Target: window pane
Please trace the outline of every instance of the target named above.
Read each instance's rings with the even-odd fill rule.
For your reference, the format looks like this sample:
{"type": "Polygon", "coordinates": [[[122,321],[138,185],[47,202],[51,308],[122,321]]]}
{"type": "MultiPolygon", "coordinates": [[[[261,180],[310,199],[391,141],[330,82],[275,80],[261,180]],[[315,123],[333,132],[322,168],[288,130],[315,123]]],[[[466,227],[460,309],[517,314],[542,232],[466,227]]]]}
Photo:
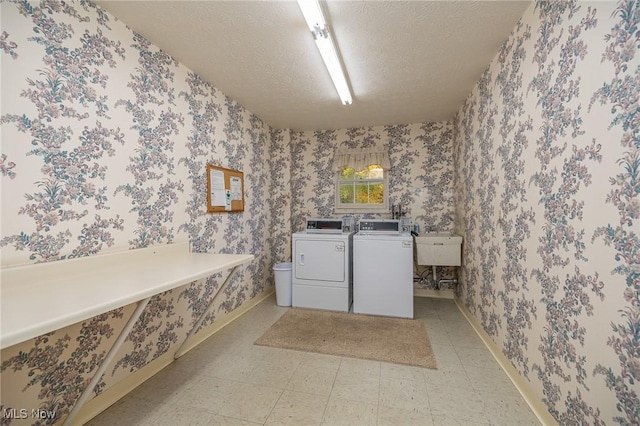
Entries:
{"type": "Polygon", "coordinates": [[[369,203],[376,204],[383,204],[384,200],[384,185],[381,183],[371,183],[369,189],[369,203]]]}
{"type": "Polygon", "coordinates": [[[368,177],[368,169],[364,169],[355,173],[356,180],[357,179],[367,179],[368,177]]]}
{"type": "Polygon", "coordinates": [[[343,203],[354,203],[354,185],[352,184],[340,184],[340,202],[343,203]]]}
{"type": "Polygon", "coordinates": [[[342,170],[340,178],[344,180],[352,180],[354,177],[354,169],[350,167],[346,167],[342,170]]]}
{"type": "Polygon", "coordinates": [[[384,172],[382,168],[378,165],[371,165],[369,169],[369,179],[383,179],[383,174],[384,172]]]}
{"type": "Polygon", "coordinates": [[[368,183],[365,183],[361,184],[356,184],[355,189],[355,203],[358,204],[366,204],[369,202],[368,183]]]}
{"type": "Polygon", "coordinates": [[[384,179],[384,170],[378,165],[371,165],[364,169],[363,170],[357,171],[350,167],[345,167],[342,171],[340,175],[340,180],[354,180],[377,179],[384,179]]]}

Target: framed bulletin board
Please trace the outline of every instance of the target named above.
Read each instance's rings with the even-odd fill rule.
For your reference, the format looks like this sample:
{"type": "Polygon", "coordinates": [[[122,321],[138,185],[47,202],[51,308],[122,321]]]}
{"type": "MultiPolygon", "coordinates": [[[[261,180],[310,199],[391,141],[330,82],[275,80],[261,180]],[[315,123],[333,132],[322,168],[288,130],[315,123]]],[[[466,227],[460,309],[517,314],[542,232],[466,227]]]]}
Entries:
{"type": "Polygon", "coordinates": [[[239,212],[244,211],[244,183],[243,172],[212,165],[207,165],[207,210],[209,213],[222,212],[239,212]]]}

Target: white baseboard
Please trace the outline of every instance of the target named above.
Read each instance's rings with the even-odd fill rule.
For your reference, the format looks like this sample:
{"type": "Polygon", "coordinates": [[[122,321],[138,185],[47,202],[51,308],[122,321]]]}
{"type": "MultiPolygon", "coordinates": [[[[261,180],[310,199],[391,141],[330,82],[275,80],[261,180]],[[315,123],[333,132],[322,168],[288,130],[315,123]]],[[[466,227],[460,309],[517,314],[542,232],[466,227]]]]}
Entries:
{"type": "MultiPolygon", "coordinates": [[[[96,397],[86,403],[73,421],[73,425],[81,425],[85,424],[153,376],[174,361],[174,351],[169,351],[145,366],[129,375],[119,382],[107,389],[96,397]]],[[[272,294],[276,291],[272,289],[245,303],[239,308],[226,315],[221,319],[200,330],[194,337],[192,342],[184,352],[187,352],[247,312],[272,294]]],[[[63,418],[58,424],[62,424],[63,418]]]]}
{"type": "Polygon", "coordinates": [[[414,289],[414,296],[419,297],[441,298],[448,299],[455,299],[455,294],[453,289],[443,289],[439,290],[427,289],[414,289]]]}
{"type": "Polygon", "coordinates": [[[548,411],[547,407],[543,404],[539,397],[533,392],[527,382],[513,366],[509,360],[502,353],[474,316],[467,310],[463,303],[459,298],[455,297],[454,299],[459,309],[476,332],[495,359],[512,382],[543,426],[558,426],[557,422],[548,411]]]}

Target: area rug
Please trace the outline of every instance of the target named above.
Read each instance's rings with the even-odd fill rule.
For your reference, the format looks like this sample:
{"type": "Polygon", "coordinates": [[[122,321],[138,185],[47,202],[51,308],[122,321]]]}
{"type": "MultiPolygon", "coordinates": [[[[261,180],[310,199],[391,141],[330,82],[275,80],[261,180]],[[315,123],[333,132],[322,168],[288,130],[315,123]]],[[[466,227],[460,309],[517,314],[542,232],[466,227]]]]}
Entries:
{"type": "Polygon", "coordinates": [[[280,317],[254,344],[259,345],[380,361],[436,369],[437,366],[424,323],[418,320],[382,317],[297,308],[292,308],[280,317]]]}

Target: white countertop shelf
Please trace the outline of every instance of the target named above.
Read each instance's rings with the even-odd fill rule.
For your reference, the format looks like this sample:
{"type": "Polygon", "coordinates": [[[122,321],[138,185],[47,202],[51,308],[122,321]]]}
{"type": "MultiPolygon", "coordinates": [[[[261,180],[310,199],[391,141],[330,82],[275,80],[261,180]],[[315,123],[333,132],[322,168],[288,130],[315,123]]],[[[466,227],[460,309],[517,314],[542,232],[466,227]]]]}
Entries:
{"type": "Polygon", "coordinates": [[[118,308],[251,261],[254,255],[230,254],[190,253],[188,243],[179,243],[52,262],[0,269],[0,303],[1,309],[0,348],[5,348],[118,308]]]}

